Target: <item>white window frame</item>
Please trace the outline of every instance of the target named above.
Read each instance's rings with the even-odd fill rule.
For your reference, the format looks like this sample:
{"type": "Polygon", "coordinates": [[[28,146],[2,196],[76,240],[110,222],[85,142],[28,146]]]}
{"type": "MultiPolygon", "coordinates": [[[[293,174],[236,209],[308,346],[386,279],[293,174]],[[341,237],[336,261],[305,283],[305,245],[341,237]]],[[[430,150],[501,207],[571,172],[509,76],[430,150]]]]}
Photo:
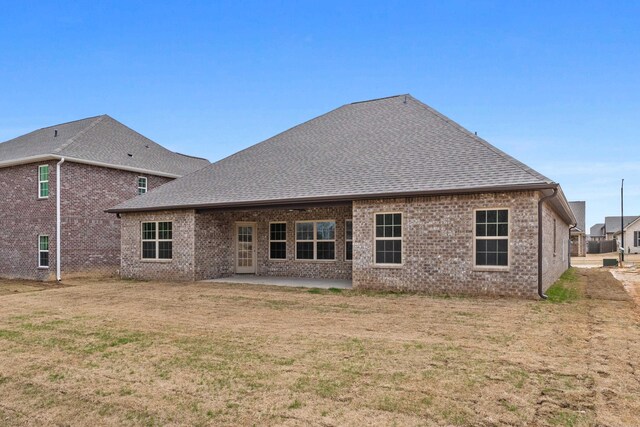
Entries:
{"type": "Polygon", "coordinates": [[[138,195],[146,194],[144,193],[148,192],[148,178],[143,176],[139,176],[137,177],[137,181],[138,195]],[[142,188],[140,185],[140,180],[144,180],[144,185],[142,188]]]}
{"type": "Polygon", "coordinates": [[[142,261],[157,262],[168,262],[173,260],[173,243],[172,245],[171,258],[159,258],[160,246],[160,242],[173,242],[173,238],[170,239],[160,239],[159,236],[160,231],[159,228],[159,223],[171,223],[171,236],[173,237],[173,221],[142,221],[140,225],[140,236],[141,240],[140,251],[140,256],[142,261]],[[144,258],[144,242],[155,242],[155,258],[144,258]],[[144,239],[144,225],[149,223],[155,223],[155,239],[144,239]]]}
{"type": "Polygon", "coordinates": [[[274,221],[269,223],[269,259],[272,261],[287,261],[288,257],[287,239],[289,230],[288,223],[285,221],[274,221]],[[285,224],[285,240],[271,240],[271,224],[285,224]],[[272,258],[271,251],[271,242],[276,243],[285,243],[285,258],[272,258]]]}
{"type": "Polygon", "coordinates": [[[37,245],[38,251],[38,268],[49,268],[50,262],[50,244],[49,235],[43,234],[39,234],[41,235],[38,235],[37,245]],[[45,252],[48,254],[47,261],[48,259],[48,264],[46,265],[42,265],[41,262],[41,253],[42,253],[45,252]],[[41,247],[41,238],[46,236],[47,240],[47,250],[42,250],[41,247]]]}
{"type": "Polygon", "coordinates": [[[636,237],[634,244],[635,247],[640,247],[640,231],[634,231],[634,237],[636,237]]]}
{"type": "Polygon", "coordinates": [[[344,238],[344,258],[345,262],[352,262],[353,258],[353,219],[345,219],[344,238]],[[350,259],[347,258],[347,242],[351,242],[352,244],[352,258],[350,259]],[[352,234],[351,239],[347,239],[347,224],[348,222],[352,222],[351,223],[352,234]]]}
{"type": "Polygon", "coordinates": [[[473,270],[482,271],[506,271],[510,270],[512,258],[511,246],[512,222],[512,215],[511,208],[507,207],[485,207],[481,208],[473,209],[472,220],[473,248],[472,260],[473,258],[473,270]],[[497,265],[476,265],[476,244],[478,239],[485,240],[501,240],[505,239],[505,236],[476,236],[476,211],[490,211],[492,210],[506,210],[508,214],[508,232],[506,237],[507,241],[507,266],[497,265]]]}
{"type": "Polygon", "coordinates": [[[336,255],[336,244],[337,224],[336,220],[332,219],[328,219],[324,220],[311,220],[295,221],[294,225],[295,241],[295,245],[294,249],[295,253],[295,261],[304,261],[308,262],[312,261],[319,262],[335,262],[337,258],[336,255]],[[324,222],[333,222],[336,227],[334,231],[334,236],[333,240],[317,240],[317,223],[322,223],[324,222]],[[317,242],[327,243],[334,242],[334,259],[317,259],[317,242]],[[297,233],[297,224],[301,223],[313,223],[313,240],[298,240],[297,233]],[[297,246],[298,242],[313,243],[313,253],[314,257],[311,259],[302,258],[298,258],[297,250],[297,246]]]}
{"type": "Polygon", "coordinates": [[[404,238],[405,234],[404,219],[404,213],[401,211],[382,211],[380,212],[374,212],[373,217],[373,263],[375,267],[392,268],[400,268],[404,266],[405,260],[405,251],[404,238]],[[380,240],[399,240],[401,245],[401,263],[377,263],[377,246],[376,242],[380,240]],[[400,214],[401,237],[377,237],[376,233],[377,215],[400,214]]]}
{"type": "Polygon", "coordinates": [[[49,196],[50,190],[49,179],[50,173],[50,169],[48,164],[44,164],[46,165],[39,165],[38,168],[38,198],[41,199],[47,199],[49,196]],[[42,168],[46,168],[47,170],[47,179],[45,180],[41,180],[41,172],[42,168]],[[42,196],[41,185],[43,183],[47,183],[47,195],[42,196]]]}

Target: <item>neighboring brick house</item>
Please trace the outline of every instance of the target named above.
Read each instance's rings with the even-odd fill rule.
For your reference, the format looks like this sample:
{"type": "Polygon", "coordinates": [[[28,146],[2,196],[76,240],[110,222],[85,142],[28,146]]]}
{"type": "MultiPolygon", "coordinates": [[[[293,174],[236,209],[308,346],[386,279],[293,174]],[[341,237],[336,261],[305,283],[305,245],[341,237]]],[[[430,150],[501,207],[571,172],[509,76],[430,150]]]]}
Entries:
{"type": "Polygon", "coordinates": [[[208,165],[208,161],[171,152],[108,116],[103,115],[40,129],[0,144],[0,276],[41,280],[54,279],[61,273],[88,271],[115,272],[120,266],[120,220],[115,216],[104,212],[107,208],[208,165]],[[60,218],[60,264],[57,259],[57,218],[60,218]],[[59,177],[61,192],[57,192],[59,177]]]}
{"type": "Polygon", "coordinates": [[[586,201],[571,201],[569,204],[577,221],[577,225],[570,230],[571,248],[571,256],[583,257],[586,256],[586,201]]]}
{"type": "Polygon", "coordinates": [[[354,288],[414,291],[432,293],[502,295],[530,297],[541,295],[568,267],[569,228],[577,222],[559,185],[504,153],[409,95],[403,95],[345,105],[155,190],[141,198],[132,199],[108,210],[122,216],[122,275],[128,278],[190,280],[210,279],[238,274],[320,278],[351,279],[354,288]]]}

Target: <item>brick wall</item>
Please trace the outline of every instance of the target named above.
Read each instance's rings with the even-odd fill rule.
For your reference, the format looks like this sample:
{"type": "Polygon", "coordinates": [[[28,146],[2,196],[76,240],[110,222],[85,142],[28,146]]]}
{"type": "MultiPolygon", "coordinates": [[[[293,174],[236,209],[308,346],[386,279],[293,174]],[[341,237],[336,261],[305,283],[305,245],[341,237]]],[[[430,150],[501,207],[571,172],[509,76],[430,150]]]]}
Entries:
{"type": "Polygon", "coordinates": [[[542,284],[544,290],[548,289],[560,276],[568,267],[568,255],[569,249],[568,245],[569,237],[569,227],[558,215],[554,210],[550,208],[549,203],[545,202],[543,206],[543,276],[542,284]],[[554,250],[554,219],[555,221],[555,253],[554,250]]]}
{"type": "MultiPolygon", "coordinates": [[[[352,206],[298,210],[276,209],[249,211],[175,211],[123,214],[122,229],[122,272],[125,277],[152,279],[197,280],[227,276],[234,273],[234,223],[239,222],[255,222],[257,229],[257,275],[352,279],[355,288],[413,291],[440,294],[504,295],[531,298],[537,297],[537,204],[539,197],[537,191],[356,201],[352,206]],[[474,209],[510,208],[510,267],[503,271],[484,271],[475,267],[473,250],[474,222],[474,209]],[[336,220],[336,261],[295,261],[295,222],[304,220],[336,220]],[[399,268],[380,267],[373,264],[374,216],[378,212],[403,212],[403,265],[399,268]],[[147,220],[174,221],[174,260],[163,263],[149,263],[140,260],[140,223],[147,220]],[[287,261],[269,260],[269,221],[285,221],[287,225],[287,261]],[[354,263],[344,261],[344,220],[353,217],[354,224],[354,263]]],[[[549,206],[544,206],[544,283],[546,288],[566,269],[568,227],[549,206]],[[553,218],[556,218],[556,254],[554,258],[552,235],[553,218]]]]}
{"type": "MultiPolygon", "coordinates": [[[[104,272],[115,272],[120,266],[120,222],[115,214],[106,214],[104,210],[137,195],[137,173],[69,162],[61,164],[61,213],[62,261],[61,268],[63,273],[93,270],[104,272]]],[[[0,276],[42,280],[55,280],[56,262],[56,160],[15,166],[0,169],[0,225],[0,276]],[[49,235],[50,265],[48,269],[38,268],[38,234],[49,235]],[[49,164],[49,198],[38,200],[38,165],[49,164]]],[[[149,190],[171,180],[157,176],[147,176],[149,190]]]]}
{"type": "Polygon", "coordinates": [[[55,257],[55,236],[56,190],[55,186],[56,174],[55,161],[21,165],[0,169],[0,277],[47,280],[51,272],[55,275],[56,262],[55,257]],[[38,268],[38,238],[40,234],[49,235],[50,261],[50,268],[38,268]],[[49,197],[44,199],[38,199],[38,165],[49,164],[49,197]]]}
{"type": "Polygon", "coordinates": [[[162,280],[193,281],[195,277],[195,244],[194,240],[195,230],[195,214],[193,210],[175,210],[169,211],[131,213],[122,214],[121,227],[121,276],[125,278],[132,278],[146,280],[162,280]],[[142,260],[141,235],[141,224],[148,221],[172,221],[173,260],[142,260]]]}
{"type": "Polygon", "coordinates": [[[171,180],[171,178],[140,174],[133,172],[69,162],[65,162],[62,166],[61,174],[62,198],[61,204],[62,226],[62,268],[64,273],[93,270],[115,274],[120,265],[120,221],[115,214],[103,212],[107,209],[138,195],[138,176],[146,176],[149,191],[171,180]]]}
{"type": "MultiPolygon", "coordinates": [[[[512,192],[384,200],[356,201],[353,206],[354,228],[354,262],[353,283],[356,288],[387,289],[445,294],[463,294],[506,295],[532,298],[537,295],[537,206],[538,194],[531,192],[512,192]],[[474,233],[474,209],[501,208],[510,208],[510,267],[504,271],[482,271],[474,267],[473,237],[474,233]],[[403,249],[404,263],[401,268],[385,268],[375,266],[373,260],[373,225],[375,212],[402,212],[404,225],[403,236],[403,249]]],[[[546,283],[555,280],[563,270],[557,258],[550,260],[546,257],[548,270],[545,276],[546,283]]],[[[562,233],[558,231],[557,238],[561,239],[562,233]]],[[[553,212],[548,208],[544,212],[553,212]]],[[[562,223],[558,218],[558,226],[562,223]]]]}

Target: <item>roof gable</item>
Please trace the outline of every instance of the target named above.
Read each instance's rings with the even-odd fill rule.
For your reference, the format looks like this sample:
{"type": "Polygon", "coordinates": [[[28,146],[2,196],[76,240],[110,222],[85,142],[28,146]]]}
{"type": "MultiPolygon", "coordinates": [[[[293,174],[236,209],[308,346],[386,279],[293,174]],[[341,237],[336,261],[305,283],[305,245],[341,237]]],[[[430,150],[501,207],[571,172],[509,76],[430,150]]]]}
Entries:
{"type": "MultiPolygon", "coordinates": [[[[621,216],[611,216],[609,217],[605,217],[605,229],[606,233],[616,233],[620,231],[621,227],[621,216]]],[[[636,220],[639,216],[624,216],[623,223],[624,221],[624,227],[626,228],[628,224],[636,220]]]]}
{"type": "Polygon", "coordinates": [[[217,162],[187,177],[177,180],[147,194],[119,205],[115,210],[132,210],[187,206],[221,206],[303,200],[342,199],[353,197],[376,197],[386,195],[442,193],[453,191],[473,192],[491,188],[520,188],[549,187],[555,185],[551,180],[516,160],[409,95],[391,97],[346,105],[304,123],[217,162]]]}
{"type": "Polygon", "coordinates": [[[576,227],[578,230],[583,232],[586,231],[585,226],[586,218],[585,220],[586,212],[586,201],[570,201],[569,204],[576,218],[577,222],[576,227]]]}

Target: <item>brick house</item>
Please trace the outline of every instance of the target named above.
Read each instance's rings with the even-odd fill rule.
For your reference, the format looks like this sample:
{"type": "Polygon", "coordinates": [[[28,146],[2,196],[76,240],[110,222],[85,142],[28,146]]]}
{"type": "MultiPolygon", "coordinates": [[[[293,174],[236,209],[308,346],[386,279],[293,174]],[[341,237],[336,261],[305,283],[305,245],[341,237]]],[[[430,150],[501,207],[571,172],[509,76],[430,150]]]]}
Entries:
{"type": "Polygon", "coordinates": [[[44,280],[58,278],[64,273],[92,270],[104,272],[115,272],[120,266],[120,219],[103,211],[107,208],[208,165],[208,161],[171,152],[108,116],[103,115],[40,129],[0,144],[0,276],[44,280]]]}
{"type": "Polygon", "coordinates": [[[578,223],[570,230],[571,250],[571,256],[582,257],[586,256],[586,201],[570,201],[569,204],[578,223]]]}
{"type": "Polygon", "coordinates": [[[504,153],[409,95],[403,95],[345,105],[146,194],[109,209],[122,217],[122,275],[127,278],[197,280],[244,274],[292,277],[350,279],[354,288],[413,291],[432,293],[502,295],[534,297],[551,285],[569,265],[569,227],[577,222],[559,185],[504,153]]]}

